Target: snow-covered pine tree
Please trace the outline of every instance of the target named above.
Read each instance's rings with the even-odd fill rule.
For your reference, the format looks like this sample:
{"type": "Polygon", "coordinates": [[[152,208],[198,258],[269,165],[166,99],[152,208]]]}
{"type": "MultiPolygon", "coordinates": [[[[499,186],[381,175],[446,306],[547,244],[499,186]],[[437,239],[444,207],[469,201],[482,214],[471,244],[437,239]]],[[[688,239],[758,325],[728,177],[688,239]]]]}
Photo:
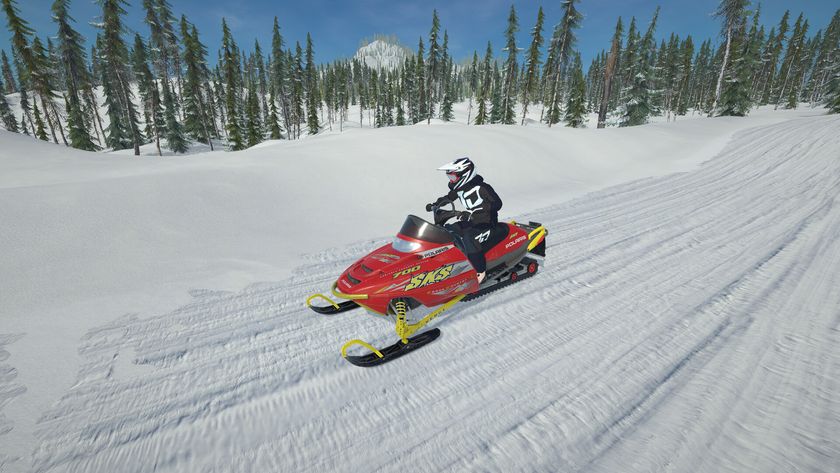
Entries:
{"type": "Polygon", "coordinates": [[[731,32],[731,47],[729,65],[725,72],[723,90],[718,103],[717,112],[718,116],[745,116],[749,111],[751,105],[749,81],[750,73],[749,63],[744,50],[744,44],[747,40],[745,29],[745,22],[742,21],[740,25],[731,32]]]}
{"type": "Polygon", "coordinates": [[[820,50],[815,63],[814,72],[814,86],[811,94],[810,101],[813,106],[823,101],[834,72],[840,67],[840,8],[835,13],[824,35],[819,48],[820,50]]]}
{"type": "Polygon", "coordinates": [[[427,93],[426,70],[426,66],[424,58],[424,44],[421,36],[418,45],[418,52],[416,56],[415,67],[416,98],[418,115],[415,117],[416,121],[412,119],[413,123],[417,123],[426,118],[429,114],[429,106],[427,93]]]}
{"type": "Polygon", "coordinates": [[[43,47],[37,37],[30,48],[28,37],[34,33],[27,22],[20,17],[15,0],[2,0],[2,8],[6,14],[8,29],[12,33],[11,40],[12,50],[15,61],[15,65],[19,73],[19,80],[21,92],[21,104],[25,114],[29,113],[29,102],[24,100],[24,90],[30,87],[40,99],[49,126],[55,143],[58,143],[53,126],[52,114],[55,118],[65,145],[67,144],[62,125],[57,119],[59,115],[55,106],[56,90],[43,47]]]}
{"type": "Polygon", "coordinates": [[[576,41],[575,30],[579,27],[583,17],[575,6],[576,0],[564,0],[561,5],[564,12],[561,22],[557,25],[550,47],[550,55],[551,61],[547,61],[544,75],[548,88],[547,93],[544,97],[544,109],[548,107],[548,114],[546,120],[549,126],[560,121],[561,115],[562,91],[561,87],[564,81],[565,69],[570,58],[576,41]]]}
{"type": "Polygon", "coordinates": [[[162,84],[165,125],[165,137],[167,141],[168,148],[175,153],[185,153],[189,148],[188,143],[184,135],[183,125],[177,120],[175,99],[171,84],[164,82],[162,84]]]}
{"type": "MultiPolygon", "coordinates": [[[[170,91],[173,96],[173,101],[178,117],[180,117],[182,107],[181,103],[182,89],[182,70],[178,44],[178,39],[175,33],[175,26],[176,20],[172,12],[171,6],[167,0],[155,0],[155,5],[161,30],[162,40],[161,47],[166,50],[166,66],[172,72],[177,84],[177,94],[174,88],[170,86],[170,91]]],[[[167,77],[171,76],[167,73],[167,77]]]]}
{"type": "Polygon", "coordinates": [[[479,71],[477,51],[474,51],[473,59],[469,70],[467,87],[469,100],[468,109],[467,123],[469,126],[472,116],[473,100],[476,95],[478,88],[480,71],[479,71]]]}
{"type": "Polygon", "coordinates": [[[239,52],[225,19],[223,17],[222,22],[223,37],[222,40],[223,60],[225,91],[226,127],[228,138],[228,146],[230,151],[238,151],[244,149],[245,146],[240,125],[240,110],[238,106],[237,90],[240,86],[241,75],[240,71],[239,52]]]}
{"type": "Polygon", "coordinates": [[[493,75],[493,85],[491,95],[491,100],[490,123],[497,124],[495,123],[500,123],[503,117],[502,102],[503,86],[501,73],[497,63],[494,63],[492,77],[493,75]]]}
{"type": "Polygon", "coordinates": [[[126,13],[122,6],[126,4],[124,0],[101,0],[103,11],[102,22],[102,43],[100,51],[103,63],[102,72],[102,78],[108,111],[111,122],[108,129],[109,135],[106,143],[114,149],[124,149],[133,146],[135,155],[139,157],[139,149],[141,138],[137,111],[133,102],[133,93],[130,86],[129,56],[127,48],[122,38],[123,26],[120,16],[126,13]]]}
{"type": "Polygon", "coordinates": [[[269,131],[269,139],[274,140],[282,139],[282,133],[278,118],[277,102],[275,95],[275,90],[274,86],[270,84],[269,87],[269,110],[267,126],[269,131]]]}
{"type": "Polygon", "coordinates": [[[246,143],[249,148],[263,141],[263,135],[261,117],[261,113],[258,96],[258,85],[255,68],[253,68],[247,75],[247,91],[245,119],[246,125],[246,143]]]}
{"type": "Polygon", "coordinates": [[[809,27],[808,21],[804,17],[801,12],[795,24],[793,32],[789,41],[780,75],[780,77],[784,77],[775,106],[776,109],[784,100],[786,108],[795,108],[798,101],[799,81],[799,77],[805,72],[801,70],[801,61],[802,57],[805,53],[805,36],[809,27]]]}
{"type": "Polygon", "coordinates": [[[569,127],[579,128],[585,126],[587,110],[585,100],[586,90],[586,86],[582,68],[580,55],[576,52],[571,71],[569,96],[567,102],[564,120],[569,127]]]}
{"type": "Polygon", "coordinates": [[[609,109],[611,96],[613,88],[613,80],[616,71],[618,58],[621,48],[621,37],[623,33],[623,27],[621,17],[619,17],[612,40],[610,52],[607,58],[604,70],[604,83],[599,110],[597,128],[604,128],[606,125],[606,117],[609,109]]]}
{"type": "Polygon", "coordinates": [[[145,119],[146,128],[145,132],[147,139],[155,141],[158,156],[162,155],[160,144],[160,139],[164,126],[163,110],[161,104],[160,94],[148,64],[146,46],[139,34],[135,34],[132,56],[132,62],[145,119]]]}
{"type": "Polygon", "coordinates": [[[5,82],[5,86],[3,90],[7,94],[12,94],[18,90],[10,64],[7,56],[5,50],[0,50],[0,61],[2,64],[2,77],[5,82]]]}
{"type": "MultiPolygon", "coordinates": [[[[746,14],[746,10],[749,5],[749,0],[721,0],[714,16],[722,19],[722,34],[726,39],[723,59],[719,74],[715,91],[715,98],[712,107],[713,113],[717,111],[722,91],[724,77],[729,66],[730,56],[732,53],[732,46],[733,36],[737,33],[736,29],[741,25],[746,14]]],[[[733,73],[729,76],[737,76],[737,70],[733,70],[733,73]]]]}
{"type": "Polygon", "coordinates": [[[42,121],[37,102],[33,104],[33,110],[35,122],[34,123],[35,136],[39,139],[43,141],[50,141],[46,133],[43,121],[42,121]]]}
{"type": "Polygon", "coordinates": [[[426,62],[427,69],[426,80],[426,117],[428,124],[435,113],[435,105],[439,100],[439,90],[441,62],[441,55],[438,43],[438,37],[440,28],[440,24],[436,9],[433,12],[432,26],[430,31],[429,40],[429,47],[428,58],[426,62]]]}
{"type": "Polygon", "coordinates": [[[314,60],[314,50],[311,36],[307,32],[306,53],[306,67],[305,71],[306,91],[307,121],[308,133],[311,135],[317,134],[320,130],[320,125],[318,115],[318,110],[320,106],[320,96],[318,88],[318,81],[317,72],[314,60]]]}
{"type": "Polygon", "coordinates": [[[293,57],[286,57],[293,66],[293,76],[292,113],[294,126],[296,131],[295,136],[300,139],[301,129],[300,125],[305,122],[304,102],[305,102],[304,88],[305,78],[303,66],[303,51],[299,43],[300,42],[296,42],[295,53],[293,57]]]}
{"type": "Polygon", "coordinates": [[[830,69],[830,77],[825,95],[825,105],[828,109],[829,113],[835,114],[836,113],[840,113],[840,63],[835,62],[833,66],[830,69]]]}
{"type": "Polygon", "coordinates": [[[290,63],[287,59],[286,54],[283,52],[284,42],[281,34],[277,17],[275,15],[274,20],[272,33],[271,74],[271,82],[275,88],[276,99],[280,102],[280,110],[282,114],[283,126],[287,132],[291,132],[292,128],[291,115],[291,99],[292,91],[290,63]]]}
{"type": "Polygon", "coordinates": [[[501,114],[499,119],[502,124],[515,124],[515,119],[514,104],[517,94],[516,86],[518,77],[517,50],[515,39],[515,33],[519,30],[518,21],[514,6],[511,4],[507,27],[505,31],[506,41],[506,48],[508,55],[504,65],[504,70],[503,89],[501,92],[501,114]]]}
{"type": "Polygon", "coordinates": [[[657,23],[660,7],[657,8],[644,36],[638,44],[638,50],[635,55],[636,63],[633,68],[635,74],[625,96],[627,101],[621,121],[620,126],[634,126],[647,123],[649,117],[655,109],[650,100],[650,87],[651,65],[655,52],[654,34],[657,23]]]}
{"type": "MultiPolygon", "coordinates": [[[[525,124],[529,104],[534,100],[537,92],[539,76],[539,67],[541,63],[540,57],[540,53],[543,43],[542,31],[544,20],[544,15],[542,7],[540,6],[538,12],[536,23],[531,32],[531,43],[527,55],[521,98],[523,106],[521,125],[525,124]]],[[[474,58],[474,65],[477,60],[477,54],[474,58]]]]}
{"type": "Polygon", "coordinates": [[[60,96],[56,93],[57,85],[56,71],[53,67],[54,61],[50,60],[48,53],[40,39],[37,35],[32,41],[31,54],[34,64],[30,73],[31,83],[40,100],[48,128],[53,138],[54,143],[59,144],[55,130],[57,126],[60,131],[60,135],[65,146],[69,146],[64,131],[56,105],[56,99],[60,96]]]}
{"type": "Polygon", "coordinates": [[[17,121],[15,118],[5,97],[3,82],[2,78],[0,78],[0,120],[2,120],[3,125],[6,130],[15,133],[19,132],[17,121]]]}
{"type": "Polygon", "coordinates": [[[477,125],[482,125],[488,122],[489,118],[487,110],[487,102],[490,96],[492,84],[492,63],[493,57],[491,44],[488,40],[488,42],[482,67],[480,91],[477,98],[478,108],[474,123],[477,125]]]}
{"type": "Polygon", "coordinates": [[[687,114],[689,100],[689,96],[691,92],[691,78],[693,74],[692,63],[692,59],[694,55],[694,45],[692,37],[690,35],[680,44],[679,57],[675,59],[679,61],[677,69],[676,82],[677,92],[675,108],[675,114],[678,116],[683,116],[687,114]]]}
{"type": "MultiPolygon", "coordinates": [[[[190,138],[209,145],[212,151],[213,147],[212,139],[216,133],[211,125],[213,119],[208,107],[209,101],[203,85],[207,82],[206,48],[200,41],[198,30],[195,25],[183,25],[182,37],[184,44],[184,54],[181,62],[185,66],[186,72],[183,79],[184,131],[190,138]]],[[[185,17],[182,23],[186,23],[185,17]]]]}
{"type": "Polygon", "coordinates": [[[87,70],[85,53],[83,45],[84,38],[69,25],[73,20],[68,11],[69,7],[69,0],[55,0],[52,6],[53,19],[58,26],[58,48],[59,62],[63,65],[64,75],[64,84],[67,91],[66,105],[68,112],[68,125],[71,145],[75,148],[90,151],[94,151],[98,149],[91,139],[87,120],[83,112],[83,105],[86,92],[90,87],[90,77],[87,70]]]}

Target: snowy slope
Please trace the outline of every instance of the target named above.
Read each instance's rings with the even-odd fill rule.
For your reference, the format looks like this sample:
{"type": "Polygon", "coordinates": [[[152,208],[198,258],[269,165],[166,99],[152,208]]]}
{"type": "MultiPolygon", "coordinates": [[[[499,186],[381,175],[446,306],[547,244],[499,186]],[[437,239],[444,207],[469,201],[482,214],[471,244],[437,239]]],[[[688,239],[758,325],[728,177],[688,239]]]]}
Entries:
{"type": "Polygon", "coordinates": [[[174,159],[135,159],[75,152],[8,134],[0,134],[0,239],[8,250],[0,255],[2,334],[0,338],[0,434],[0,461],[11,471],[442,471],[832,471],[840,458],[840,344],[840,242],[838,118],[790,112],[737,119],[696,120],[618,130],[587,130],[445,126],[360,130],[298,142],[269,143],[249,151],[174,159]],[[361,312],[321,317],[302,307],[306,295],[325,289],[345,266],[394,232],[406,213],[416,213],[445,186],[432,169],[450,157],[470,153],[505,200],[504,216],[540,220],[550,228],[548,257],[540,274],[514,288],[460,306],[438,321],[444,337],[413,355],[375,370],[357,370],[341,360],[337,349],[350,337],[390,342],[393,328],[361,312]]]}

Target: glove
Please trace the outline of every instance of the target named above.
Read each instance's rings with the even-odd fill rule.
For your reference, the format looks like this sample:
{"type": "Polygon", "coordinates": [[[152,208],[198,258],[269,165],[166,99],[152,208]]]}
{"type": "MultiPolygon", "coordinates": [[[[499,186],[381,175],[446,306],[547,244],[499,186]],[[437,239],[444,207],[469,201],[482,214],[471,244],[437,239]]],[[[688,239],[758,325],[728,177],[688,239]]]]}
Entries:
{"type": "Polygon", "coordinates": [[[425,210],[428,212],[432,211],[434,204],[430,203],[428,203],[427,205],[426,203],[425,210]]]}

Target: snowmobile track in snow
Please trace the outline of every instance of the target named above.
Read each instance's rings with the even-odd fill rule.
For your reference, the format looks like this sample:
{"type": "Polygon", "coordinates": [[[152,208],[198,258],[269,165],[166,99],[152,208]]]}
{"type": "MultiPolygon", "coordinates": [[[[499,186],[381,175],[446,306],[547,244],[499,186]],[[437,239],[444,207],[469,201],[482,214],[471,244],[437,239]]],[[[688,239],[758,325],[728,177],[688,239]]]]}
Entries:
{"type": "Polygon", "coordinates": [[[349,338],[364,338],[375,345],[394,340],[393,327],[359,310],[327,317],[311,313],[302,303],[308,295],[328,287],[340,270],[380,242],[371,241],[310,256],[310,263],[287,282],[255,285],[237,293],[197,291],[193,303],[157,317],[125,316],[89,332],[79,348],[84,360],[75,385],[40,420],[33,471],[255,471],[598,471],[603,472],[836,471],[840,466],[840,135],[840,118],[831,116],[796,120],[741,132],[717,157],[693,172],[643,180],[604,190],[527,216],[550,229],[547,257],[536,276],[452,309],[434,322],[444,336],[422,350],[375,370],[359,370],[342,361],[339,349],[349,338]]]}

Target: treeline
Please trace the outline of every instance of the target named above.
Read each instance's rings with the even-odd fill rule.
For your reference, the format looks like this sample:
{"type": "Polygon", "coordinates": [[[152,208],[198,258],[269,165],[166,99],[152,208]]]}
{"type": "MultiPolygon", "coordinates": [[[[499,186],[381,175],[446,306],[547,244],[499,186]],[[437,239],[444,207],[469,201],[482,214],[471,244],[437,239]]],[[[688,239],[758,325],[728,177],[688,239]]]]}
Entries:
{"type": "Polygon", "coordinates": [[[20,117],[16,116],[0,93],[0,116],[4,128],[86,150],[134,148],[153,142],[160,154],[162,142],[175,153],[185,152],[191,139],[211,146],[221,139],[231,151],[244,149],[267,139],[296,139],[335,126],[342,130],[351,106],[358,107],[359,123],[380,127],[453,119],[453,103],[467,103],[469,124],[525,124],[530,115],[550,125],[584,126],[590,113],[598,113],[598,127],[643,125],[653,116],[673,117],[690,113],[744,116],[754,106],[771,104],[791,109],[803,102],[826,104],[831,112],[840,112],[840,9],[825,30],[809,36],[809,22],[800,14],[792,26],[789,12],[767,33],[761,23],[760,4],[752,11],[748,0],[721,0],[716,15],[722,26],[719,46],[707,38],[698,46],[693,38],[672,33],[667,41],[655,41],[659,8],[645,27],[631,17],[625,33],[624,21],[619,17],[609,49],[598,53],[585,74],[575,36],[583,21],[575,0],[561,2],[561,21],[549,32],[540,8],[526,48],[515,41],[520,22],[512,5],[505,30],[505,48],[496,56],[489,41],[485,51],[458,65],[448,52],[448,36],[434,11],[429,36],[418,41],[416,54],[408,55],[400,67],[378,70],[352,59],[317,66],[312,38],[308,35],[304,46],[287,47],[275,17],[271,47],[265,52],[257,41],[248,52],[236,43],[224,19],[222,43],[212,68],[198,29],[183,15],[177,20],[167,0],[142,0],[149,37],[137,35],[128,41],[122,22],[125,0],[100,0],[102,20],[89,54],[69,12],[69,0],[55,0],[51,9],[58,33],[44,43],[20,16],[15,0],[1,0],[11,34],[11,65],[5,51],[0,52],[0,91],[20,94],[20,117]],[[100,112],[99,95],[104,96],[105,120],[100,112]]]}

